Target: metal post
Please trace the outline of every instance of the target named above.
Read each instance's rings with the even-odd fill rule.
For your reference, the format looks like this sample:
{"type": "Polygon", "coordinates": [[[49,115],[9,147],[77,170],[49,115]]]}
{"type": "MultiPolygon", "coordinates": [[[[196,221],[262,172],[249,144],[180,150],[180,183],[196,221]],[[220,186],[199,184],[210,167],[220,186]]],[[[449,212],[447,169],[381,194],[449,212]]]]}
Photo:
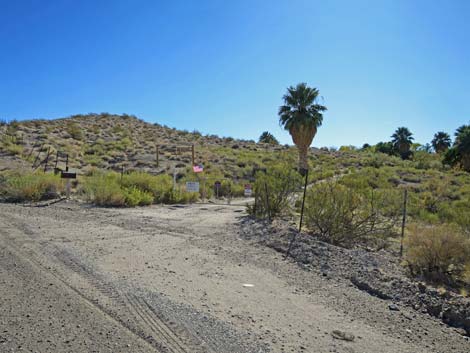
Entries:
{"type": "Polygon", "coordinates": [[[304,188],[303,197],[301,209],[301,213],[299,227],[299,233],[301,232],[303,219],[304,212],[304,208],[306,195],[308,180],[308,169],[306,169],[305,179],[305,183],[304,188]]]}
{"type": "Polygon", "coordinates": [[[195,150],[194,145],[193,143],[191,147],[192,157],[192,164],[194,167],[195,163],[195,150]]]}
{"type": "Polygon", "coordinates": [[[408,192],[406,188],[405,188],[404,192],[403,215],[402,221],[401,236],[400,253],[400,257],[404,256],[403,255],[403,247],[405,228],[406,224],[407,208],[407,200],[408,192]]]}
{"type": "Polygon", "coordinates": [[[44,172],[45,173],[47,171],[48,161],[50,153],[50,149],[51,149],[49,146],[45,161],[44,172]]]}
{"type": "Polygon", "coordinates": [[[69,158],[67,153],[66,155],[66,171],[69,171],[68,162],[69,158]]]}
{"type": "Polygon", "coordinates": [[[298,233],[294,233],[292,238],[285,256],[284,260],[288,258],[290,254],[291,250],[296,238],[297,234],[301,232],[302,225],[303,219],[304,209],[308,180],[308,168],[305,172],[305,180],[303,196],[301,211],[301,214],[298,233]]]}
{"type": "Polygon", "coordinates": [[[159,145],[156,145],[156,165],[158,169],[159,166],[159,145]]]}
{"type": "Polygon", "coordinates": [[[57,169],[59,154],[58,150],[57,152],[56,150],[56,158],[54,170],[56,171],[57,169]]]}
{"type": "Polygon", "coordinates": [[[264,185],[265,185],[266,201],[266,208],[269,222],[271,220],[271,216],[269,200],[269,196],[267,182],[265,182],[264,185]]]}
{"type": "Polygon", "coordinates": [[[68,200],[70,199],[71,189],[71,183],[70,179],[67,179],[66,188],[66,199],[68,200]]]}

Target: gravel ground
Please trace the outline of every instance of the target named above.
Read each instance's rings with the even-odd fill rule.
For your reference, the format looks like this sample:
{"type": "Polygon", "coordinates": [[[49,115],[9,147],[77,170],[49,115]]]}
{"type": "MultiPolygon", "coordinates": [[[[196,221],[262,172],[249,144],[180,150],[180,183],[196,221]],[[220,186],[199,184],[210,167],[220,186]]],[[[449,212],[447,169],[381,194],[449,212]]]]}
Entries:
{"type": "Polygon", "coordinates": [[[266,245],[257,234],[257,228],[247,223],[243,206],[212,205],[164,206],[130,209],[104,209],[73,202],[64,202],[45,207],[27,207],[16,205],[0,204],[0,242],[2,249],[0,284],[1,305],[0,334],[0,352],[20,351],[19,346],[29,352],[148,352],[327,352],[469,352],[470,342],[457,331],[436,318],[404,306],[398,311],[388,309],[391,302],[374,296],[333,274],[306,268],[291,260],[285,261],[281,253],[266,245]]]}

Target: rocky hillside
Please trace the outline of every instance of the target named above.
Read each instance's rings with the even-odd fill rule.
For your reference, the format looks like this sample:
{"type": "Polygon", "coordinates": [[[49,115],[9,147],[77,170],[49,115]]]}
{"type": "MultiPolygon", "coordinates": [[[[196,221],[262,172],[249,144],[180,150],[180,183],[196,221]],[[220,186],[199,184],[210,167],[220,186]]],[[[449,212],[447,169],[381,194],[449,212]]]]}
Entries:
{"type": "Polygon", "coordinates": [[[43,168],[48,158],[48,168],[53,168],[59,151],[58,167],[63,169],[66,154],[69,158],[69,166],[81,173],[85,173],[95,168],[110,170],[139,170],[156,174],[165,172],[172,173],[174,169],[183,174],[191,169],[192,161],[192,146],[194,145],[194,163],[203,164],[206,170],[223,170],[226,177],[235,178],[245,178],[251,173],[253,168],[272,159],[272,151],[285,151],[294,152],[289,147],[258,144],[253,141],[239,140],[228,137],[222,138],[215,135],[203,135],[197,131],[189,132],[149,123],[130,115],[114,115],[104,113],[100,114],[77,115],[67,118],[52,120],[38,120],[4,123],[0,125],[0,169],[11,169],[20,167],[31,168],[43,168]]]}

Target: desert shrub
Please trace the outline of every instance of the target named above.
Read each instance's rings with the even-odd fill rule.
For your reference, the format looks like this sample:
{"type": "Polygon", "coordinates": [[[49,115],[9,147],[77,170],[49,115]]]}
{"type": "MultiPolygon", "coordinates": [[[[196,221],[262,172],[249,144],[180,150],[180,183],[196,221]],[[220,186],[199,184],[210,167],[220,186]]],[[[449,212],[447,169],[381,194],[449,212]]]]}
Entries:
{"type": "Polygon", "coordinates": [[[122,207],[126,205],[126,194],[122,189],[119,182],[119,175],[116,173],[100,173],[98,172],[86,178],[84,185],[84,190],[88,200],[89,201],[99,206],[103,206],[122,207]]]}
{"type": "Polygon", "coordinates": [[[395,227],[399,220],[399,198],[396,193],[389,191],[375,191],[371,189],[358,191],[337,182],[325,182],[314,185],[307,194],[305,210],[305,219],[308,229],[319,238],[332,244],[349,247],[363,243],[367,243],[379,247],[385,246],[388,238],[395,235],[395,227]]]}
{"type": "Polygon", "coordinates": [[[67,133],[71,136],[70,137],[76,140],[82,140],[83,136],[83,134],[82,130],[77,124],[73,123],[68,123],[66,129],[67,133]]]}
{"type": "Polygon", "coordinates": [[[289,214],[291,210],[291,205],[293,204],[294,192],[301,190],[302,178],[298,172],[287,166],[276,166],[269,169],[266,173],[261,171],[256,173],[256,180],[254,184],[255,204],[247,206],[247,210],[250,215],[260,218],[273,218],[289,214]]]}
{"type": "Polygon", "coordinates": [[[0,184],[0,197],[6,201],[11,202],[39,201],[58,197],[64,189],[64,183],[58,176],[41,173],[28,173],[16,174],[4,176],[0,184]]]}
{"type": "Polygon", "coordinates": [[[23,146],[19,145],[15,143],[8,142],[4,142],[4,143],[0,145],[0,149],[10,154],[15,155],[20,155],[22,154],[24,150],[23,146]]]}
{"type": "Polygon", "coordinates": [[[470,246],[468,237],[462,234],[457,227],[449,225],[425,226],[412,225],[409,228],[405,244],[406,248],[405,259],[413,275],[421,275],[432,281],[449,284],[453,284],[463,276],[470,263],[470,246]]]}
{"type": "Polygon", "coordinates": [[[86,178],[84,188],[83,188],[88,200],[97,205],[104,206],[121,207],[125,206],[130,207],[148,205],[154,203],[187,203],[196,201],[198,198],[198,194],[190,193],[181,190],[177,188],[173,189],[172,178],[168,175],[162,175],[154,176],[146,173],[138,172],[132,172],[121,177],[118,173],[111,172],[109,173],[95,172],[86,178]]]}
{"type": "Polygon", "coordinates": [[[132,207],[139,206],[143,206],[152,204],[154,200],[153,196],[149,192],[143,191],[139,189],[136,187],[132,187],[130,188],[124,189],[125,197],[125,202],[127,206],[132,207]]]}

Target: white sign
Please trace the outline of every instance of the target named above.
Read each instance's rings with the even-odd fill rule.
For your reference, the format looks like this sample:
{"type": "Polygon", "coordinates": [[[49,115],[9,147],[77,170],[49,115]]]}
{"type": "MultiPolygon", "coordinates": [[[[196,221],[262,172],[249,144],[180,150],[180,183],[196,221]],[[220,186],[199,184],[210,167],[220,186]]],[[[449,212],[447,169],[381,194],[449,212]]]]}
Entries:
{"type": "Polygon", "coordinates": [[[247,184],[245,185],[244,194],[247,198],[248,197],[252,195],[252,189],[250,184],[247,184]]]}
{"type": "Polygon", "coordinates": [[[186,182],[186,191],[189,192],[199,192],[199,182],[194,182],[188,181],[190,182],[186,182]]]}

